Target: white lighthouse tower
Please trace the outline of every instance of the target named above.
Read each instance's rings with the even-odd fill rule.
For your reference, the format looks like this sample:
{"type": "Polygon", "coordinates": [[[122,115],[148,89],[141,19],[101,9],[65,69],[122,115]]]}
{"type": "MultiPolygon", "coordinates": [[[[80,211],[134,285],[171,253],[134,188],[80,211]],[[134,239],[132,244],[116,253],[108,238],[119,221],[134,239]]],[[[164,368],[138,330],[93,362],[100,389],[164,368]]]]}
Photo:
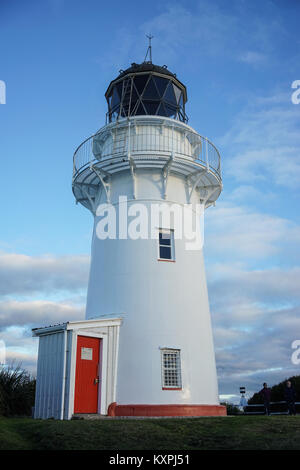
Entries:
{"type": "Polygon", "coordinates": [[[214,145],[186,124],[185,104],[187,100],[186,87],[165,67],[156,66],[151,61],[140,64],[133,64],[110,83],[105,95],[108,103],[107,124],[77,149],[74,156],[73,192],[77,200],[94,214],[94,227],[86,315],[87,319],[119,314],[122,318],[116,372],[116,399],[109,411],[118,415],[190,415],[217,414],[225,412],[219,405],[215,361],[202,248],[188,249],[189,243],[184,232],[177,236],[176,230],[183,229],[175,223],[177,208],[207,206],[214,204],[221,191],[220,156],[214,145]],[[130,220],[139,215],[141,226],[150,220],[159,204],[173,216],[151,220],[152,233],[130,236],[130,220]],[[107,221],[107,237],[100,232],[107,221]],[[105,204],[112,206],[113,210],[105,212],[105,204]]]}
{"type": "Polygon", "coordinates": [[[201,210],[213,205],[221,191],[220,155],[214,145],[188,125],[185,110],[187,98],[186,88],[167,67],[154,65],[151,60],[138,64],[134,63],[109,84],[106,94],[108,109],[106,125],[80,145],[74,154],[73,177],[73,192],[76,200],[93,213],[94,223],[86,314],[86,320],[35,330],[34,334],[44,340],[45,345],[40,344],[36,417],[50,417],[44,406],[39,404],[45,388],[45,361],[53,347],[60,350],[64,359],[57,368],[58,381],[56,414],[68,418],[75,413],[98,413],[113,416],[183,416],[226,415],[226,410],[219,403],[215,359],[201,237],[203,226],[201,210]],[[49,346],[50,333],[60,338],[59,346],[49,346]],[[193,230],[186,229],[188,219],[193,230]]]}

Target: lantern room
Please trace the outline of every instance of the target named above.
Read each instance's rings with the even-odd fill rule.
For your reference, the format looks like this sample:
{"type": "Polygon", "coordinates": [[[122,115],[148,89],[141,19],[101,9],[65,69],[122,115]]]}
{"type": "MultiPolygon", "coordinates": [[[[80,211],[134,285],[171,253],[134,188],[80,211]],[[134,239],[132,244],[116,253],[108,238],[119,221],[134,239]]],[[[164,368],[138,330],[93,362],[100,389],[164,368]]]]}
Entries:
{"type": "Polygon", "coordinates": [[[185,104],[187,101],[187,96],[186,87],[177,79],[175,74],[171,73],[166,66],[158,66],[151,63],[153,62],[144,62],[141,64],[132,63],[130,67],[124,71],[121,70],[119,76],[111,82],[105,94],[108,105],[107,122],[112,122],[117,120],[122,117],[128,117],[140,115],[153,115],[169,117],[187,123],[188,119],[185,112],[185,104]]]}

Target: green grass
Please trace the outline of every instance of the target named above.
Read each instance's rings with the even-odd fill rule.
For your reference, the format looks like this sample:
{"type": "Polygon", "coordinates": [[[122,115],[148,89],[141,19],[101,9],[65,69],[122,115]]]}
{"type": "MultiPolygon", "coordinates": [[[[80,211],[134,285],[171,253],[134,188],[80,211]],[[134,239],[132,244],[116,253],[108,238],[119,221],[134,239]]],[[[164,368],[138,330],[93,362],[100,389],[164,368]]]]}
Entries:
{"type": "Polygon", "coordinates": [[[45,420],[33,420],[29,418],[0,418],[0,450],[138,450],[239,450],[244,449],[259,450],[300,450],[300,417],[286,416],[238,416],[236,417],[180,419],[112,420],[77,420],[67,421],[45,420]]]}

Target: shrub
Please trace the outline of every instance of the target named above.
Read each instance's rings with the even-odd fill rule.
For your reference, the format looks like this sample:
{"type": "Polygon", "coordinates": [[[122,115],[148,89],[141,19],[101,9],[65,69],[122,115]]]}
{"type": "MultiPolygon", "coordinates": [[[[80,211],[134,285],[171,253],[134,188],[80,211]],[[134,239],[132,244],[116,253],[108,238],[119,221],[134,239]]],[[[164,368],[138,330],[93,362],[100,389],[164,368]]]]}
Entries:
{"type": "Polygon", "coordinates": [[[35,392],[35,379],[26,371],[22,369],[20,364],[16,366],[13,361],[10,365],[0,365],[0,415],[8,416],[19,415],[31,415],[33,404],[34,406],[35,392]]]}
{"type": "Polygon", "coordinates": [[[242,413],[238,406],[230,403],[228,402],[222,402],[221,405],[226,406],[227,411],[227,415],[237,415],[242,413]]]}

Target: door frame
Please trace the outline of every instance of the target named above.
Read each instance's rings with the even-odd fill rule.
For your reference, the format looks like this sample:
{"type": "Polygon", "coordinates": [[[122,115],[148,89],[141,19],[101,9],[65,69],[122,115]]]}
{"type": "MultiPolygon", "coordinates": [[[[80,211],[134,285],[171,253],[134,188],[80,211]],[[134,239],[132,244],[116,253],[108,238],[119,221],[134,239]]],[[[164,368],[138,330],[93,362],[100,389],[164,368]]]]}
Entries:
{"type": "Polygon", "coordinates": [[[84,336],[96,338],[100,340],[100,350],[99,352],[101,361],[99,360],[100,367],[99,368],[99,374],[100,382],[98,388],[98,396],[97,413],[105,415],[107,406],[106,401],[106,386],[107,356],[107,335],[103,333],[88,332],[83,329],[81,330],[73,330],[72,346],[70,366],[71,371],[70,378],[70,388],[69,413],[71,417],[74,413],[75,395],[75,384],[76,372],[77,352],[78,336],[84,336]]]}
{"type": "MultiPolygon", "coordinates": [[[[75,376],[75,382],[74,387],[75,385],[74,396],[74,409],[75,407],[75,402],[77,391],[77,384],[78,386],[77,379],[80,377],[77,377],[77,369],[78,365],[77,362],[79,358],[78,353],[78,344],[85,344],[85,337],[86,339],[90,338],[96,341],[96,342],[92,344],[97,344],[96,351],[99,347],[99,354],[95,357],[95,361],[97,361],[97,368],[96,377],[98,377],[97,391],[96,396],[97,403],[95,409],[97,414],[101,408],[101,398],[102,376],[102,338],[98,338],[94,336],[88,335],[83,334],[85,333],[78,333],[76,336],[76,353],[75,376]]],[[[93,412],[82,411],[81,413],[86,413],[88,414],[93,412]]]]}

